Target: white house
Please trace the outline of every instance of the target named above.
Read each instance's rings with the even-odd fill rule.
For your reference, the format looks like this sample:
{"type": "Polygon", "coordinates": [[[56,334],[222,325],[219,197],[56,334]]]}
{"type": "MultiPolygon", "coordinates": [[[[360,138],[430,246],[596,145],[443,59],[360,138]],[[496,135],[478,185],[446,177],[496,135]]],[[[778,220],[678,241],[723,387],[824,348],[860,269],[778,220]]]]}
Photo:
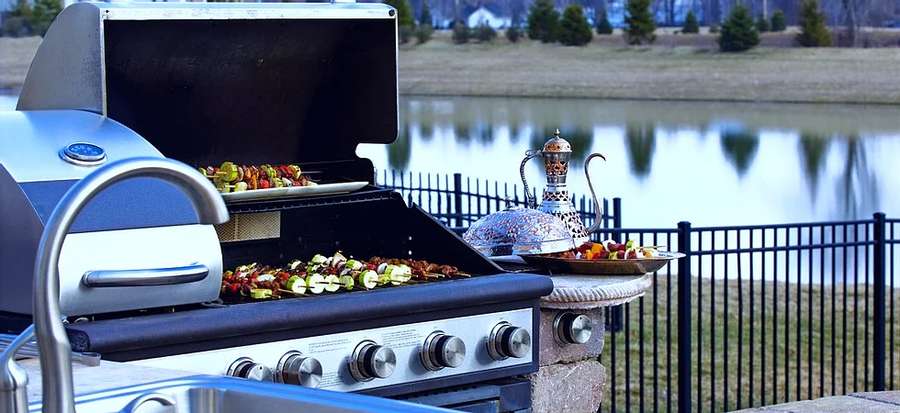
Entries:
{"type": "Polygon", "coordinates": [[[484,23],[495,29],[500,29],[508,27],[511,25],[511,17],[504,17],[496,14],[483,5],[481,5],[466,17],[466,22],[469,27],[477,27],[484,23]]]}

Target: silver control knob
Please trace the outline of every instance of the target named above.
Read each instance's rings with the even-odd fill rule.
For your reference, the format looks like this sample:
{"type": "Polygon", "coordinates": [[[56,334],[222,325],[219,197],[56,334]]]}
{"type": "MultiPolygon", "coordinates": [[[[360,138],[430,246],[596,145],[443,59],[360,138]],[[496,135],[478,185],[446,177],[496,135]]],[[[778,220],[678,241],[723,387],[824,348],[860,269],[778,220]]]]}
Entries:
{"type": "Polygon", "coordinates": [[[466,347],[464,341],[455,336],[445,334],[439,330],[431,334],[427,337],[420,353],[421,360],[424,367],[429,370],[436,371],[446,367],[453,368],[460,366],[464,361],[466,354],[466,347]]]}
{"type": "Polygon", "coordinates": [[[579,314],[572,312],[563,312],[558,314],[554,322],[554,330],[556,339],[563,344],[583,344],[589,341],[592,335],[592,320],[587,316],[583,314],[579,314]]]}
{"type": "Polygon", "coordinates": [[[297,351],[289,351],[282,356],[278,363],[274,377],[276,382],[314,388],[318,387],[321,381],[323,372],[321,363],[316,358],[305,356],[297,351]]]}
{"type": "Polygon", "coordinates": [[[227,369],[227,375],[257,381],[272,381],[273,377],[271,369],[261,364],[255,362],[251,359],[247,357],[241,357],[234,361],[227,369]]]}
{"type": "Polygon", "coordinates": [[[391,376],[396,366],[396,356],[392,349],[377,344],[369,339],[358,344],[351,357],[349,367],[352,376],[358,381],[368,381],[374,378],[386,378],[391,376]]]}
{"type": "Polygon", "coordinates": [[[525,357],[531,349],[531,337],[529,332],[523,328],[513,326],[506,322],[502,322],[493,328],[487,342],[487,347],[489,355],[496,360],[502,360],[510,357],[517,358],[525,357]]]}

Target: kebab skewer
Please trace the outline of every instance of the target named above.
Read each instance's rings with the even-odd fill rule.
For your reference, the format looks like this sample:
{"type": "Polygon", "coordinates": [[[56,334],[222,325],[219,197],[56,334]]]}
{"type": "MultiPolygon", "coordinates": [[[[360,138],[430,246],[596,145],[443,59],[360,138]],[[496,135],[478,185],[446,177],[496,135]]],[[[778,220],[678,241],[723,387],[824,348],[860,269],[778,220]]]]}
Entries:
{"type": "Polygon", "coordinates": [[[329,257],[318,254],[314,256],[307,262],[293,260],[283,267],[260,266],[256,263],[240,266],[232,271],[226,271],[223,277],[221,292],[226,296],[248,297],[255,300],[275,299],[291,296],[303,296],[337,292],[342,289],[346,291],[362,290],[417,283],[441,278],[466,277],[470,275],[458,271],[456,267],[431,263],[419,260],[391,259],[376,257],[366,261],[345,257],[340,251],[329,257]]]}
{"type": "Polygon", "coordinates": [[[250,190],[299,186],[313,186],[318,185],[306,176],[298,165],[289,164],[285,165],[276,165],[264,164],[259,166],[251,165],[238,165],[232,162],[224,162],[218,167],[210,166],[198,169],[205,177],[210,178],[220,193],[238,192],[250,190]]]}

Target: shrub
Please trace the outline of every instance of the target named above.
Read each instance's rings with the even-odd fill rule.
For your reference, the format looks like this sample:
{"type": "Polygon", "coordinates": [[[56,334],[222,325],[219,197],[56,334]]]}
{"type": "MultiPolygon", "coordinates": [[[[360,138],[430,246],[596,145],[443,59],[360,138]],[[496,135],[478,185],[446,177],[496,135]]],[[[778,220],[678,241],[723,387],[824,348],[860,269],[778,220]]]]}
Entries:
{"type": "Polygon", "coordinates": [[[625,23],[625,34],[627,42],[632,45],[638,45],[646,43],[653,43],[656,38],[654,33],[656,28],[650,8],[651,0],[627,0],[625,23]]]}
{"type": "Polygon", "coordinates": [[[756,23],[756,27],[758,32],[761,33],[768,32],[770,29],[769,23],[767,19],[766,19],[764,15],[760,15],[757,20],[756,23]]]}
{"type": "Polygon", "coordinates": [[[528,18],[528,37],[533,40],[539,40],[544,43],[551,43],[557,41],[558,37],[559,19],[559,14],[555,9],[553,0],[536,0],[530,8],[528,18]]]}
{"type": "Polygon", "coordinates": [[[697,19],[693,11],[688,11],[687,15],[686,15],[682,29],[682,33],[690,34],[694,34],[699,33],[700,27],[697,19]]]}
{"type": "Polygon", "coordinates": [[[433,27],[429,24],[420,24],[415,30],[415,36],[417,40],[417,44],[423,44],[431,40],[433,33],[433,27]]]}
{"type": "Polygon", "coordinates": [[[709,27],[709,33],[714,34],[716,34],[720,32],[720,28],[719,25],[715,24],[711,24],[709,27]]]}
{"type": "Polygon", "coordinates": [[[595,15],[596,26],[596,30],[597,34],[602,35],[609,35],[613,34],[614,29],[608,19],[606,11],[599,8],[596,17],[595,15]]]}
{"type": "Polygon", "coordinates": [[[419,25],[426,25],[432,28],[433,32],[433,20],[430,11],[429,1],[423,1],[421,10],[418,21],[419,25]]]}
{"type": "Polygon", "coordinates": [[[582,46],[587,44],[591,41],[593,34],[584,14],[581,6],[577,4],[570,4],[564,11],[560,24],[559,39],[562,44],[569,46],[582,46]]]}
{"type": "Polygon", "coordinates": [[[397,19],[399,38],[401,44],[407,44],[414,34],[415,28],[415,22],[413,18],[412,10],[408,0],[385,0],[385,3],[393,7],[397,10],[397,19]]]}
{"type": "Polygon", "coordinates": [[[808,47],[826,47],[831,46],[832,41],[830,32],[825,25],[825,15],[819,11],[818,2],[815,0],[802,0],[801,4],[800,23],[801,32],[797,35],[796,40],[801,46],[808,47]]]}
{"type": "Polygon", "coordinates": [[[518,42],[522,35],[521,29],[519,29],[516,25],[512,25],[505,31],[505,35],[509,42],[514,43],[518,42]]]}
{"type": "Polygon", "coordinates": [[[748,50],[759,44],[759,36],[754,23],[747,9],[741,5],[737,5],[732,10],[729,16],[723,25],[718,40],[721,52],[739,52],[748,50]]]}
{"type": "Polygon", "coordinates": [[[491,26],[484,22],[482,22],[475,30],[475,36],[479,42],[491,42],[496,38],[497,34],[495,30],[491,26]]]}
{"type": "Polygon", "coordinates": [[[35,0],[29,21],[29,25],[33,32],[42,36],[44,36],[55,18],[62,10],[62,5],[60,0],[35,0]]]}
{"type": "Polygon", "coordinates": [[[399,26],[398,31],[401,44],[405,44],[409,43],[410,39],[415,35],[416,29],[412,26],[399,26]]]}
{"type": "Polygon", "coordinates": [[[464,44],[468,42],[470,37],[470,31],[465,22],[463,21],[457,21],[453,23],[452,32],[452,39],[455,44],[464,44]]]}
{"type": "Polygon", "coordinates": [[[10,16],[3,19],[3,24],[1,29],[0,27],[0,35],[11,37],[22,37],[30,35],[31,31],[26,18],[21,16],[10,16]]]}
{"type": "Polygon", "coordinates": [[[414,19],[412,14],[412,10],[408,0],[384,0],[384,3],[389,5],[393,7],[397,10],[397,21],[398,27],[408,26],[412,28],[415,24],[414,19]]]}
{"type": "Polygon", "coordinates": [[[786,22],[784,13],[780,10],[775,10],[771,18],[771,25],[770,29],[774,32],[780,32],[786,30],[786,22]]]}

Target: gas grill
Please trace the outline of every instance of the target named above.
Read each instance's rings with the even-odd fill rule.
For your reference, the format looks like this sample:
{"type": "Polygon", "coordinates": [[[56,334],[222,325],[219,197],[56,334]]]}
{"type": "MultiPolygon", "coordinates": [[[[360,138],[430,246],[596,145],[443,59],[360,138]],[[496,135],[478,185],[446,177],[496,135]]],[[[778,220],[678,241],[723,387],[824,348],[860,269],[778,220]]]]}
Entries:
{"type": "Polygon", "coordinates": [[[34,59],[15,112],[0,115],[9,142],[0,148],[0,263],[6,269],[0,279],[0,327],[15,333],[31,321],[32,259],[43,224],[64,192],[98,164],[134,156],[168,157],[198,167],[228,161],[247,164],[292,163],[317,172],[314,179],[321,183],[364,181],[369,185],[350,193],[298,198],[270,198],[230,203],[231,222],[215,227],[199,225],[186,196],[179,189],[150,177],[119,183],[90,203],[73,228],[60,255],[61,306],[74,351],[101,353],[105,360],[386,396],[471,411],[516,411],[530,408],[530,386],[520,376],[537,370],[538,298],[551,292],[552,284],[545,276],[505,273],[420,208],[406,204],[398,193],[375,186],[372,162],[355,155],[358,143],[391,143],[398,133],[396,11],[382,4],[78,3],[66,8],[52,25],[34,59]],[[280,263],[338,250],[363,258],[374,256],[421,259],[458,267],[473,276],[377,289],[254,302],[223,302],[217,299],[223,270],[251,262],[280,263]]]}

